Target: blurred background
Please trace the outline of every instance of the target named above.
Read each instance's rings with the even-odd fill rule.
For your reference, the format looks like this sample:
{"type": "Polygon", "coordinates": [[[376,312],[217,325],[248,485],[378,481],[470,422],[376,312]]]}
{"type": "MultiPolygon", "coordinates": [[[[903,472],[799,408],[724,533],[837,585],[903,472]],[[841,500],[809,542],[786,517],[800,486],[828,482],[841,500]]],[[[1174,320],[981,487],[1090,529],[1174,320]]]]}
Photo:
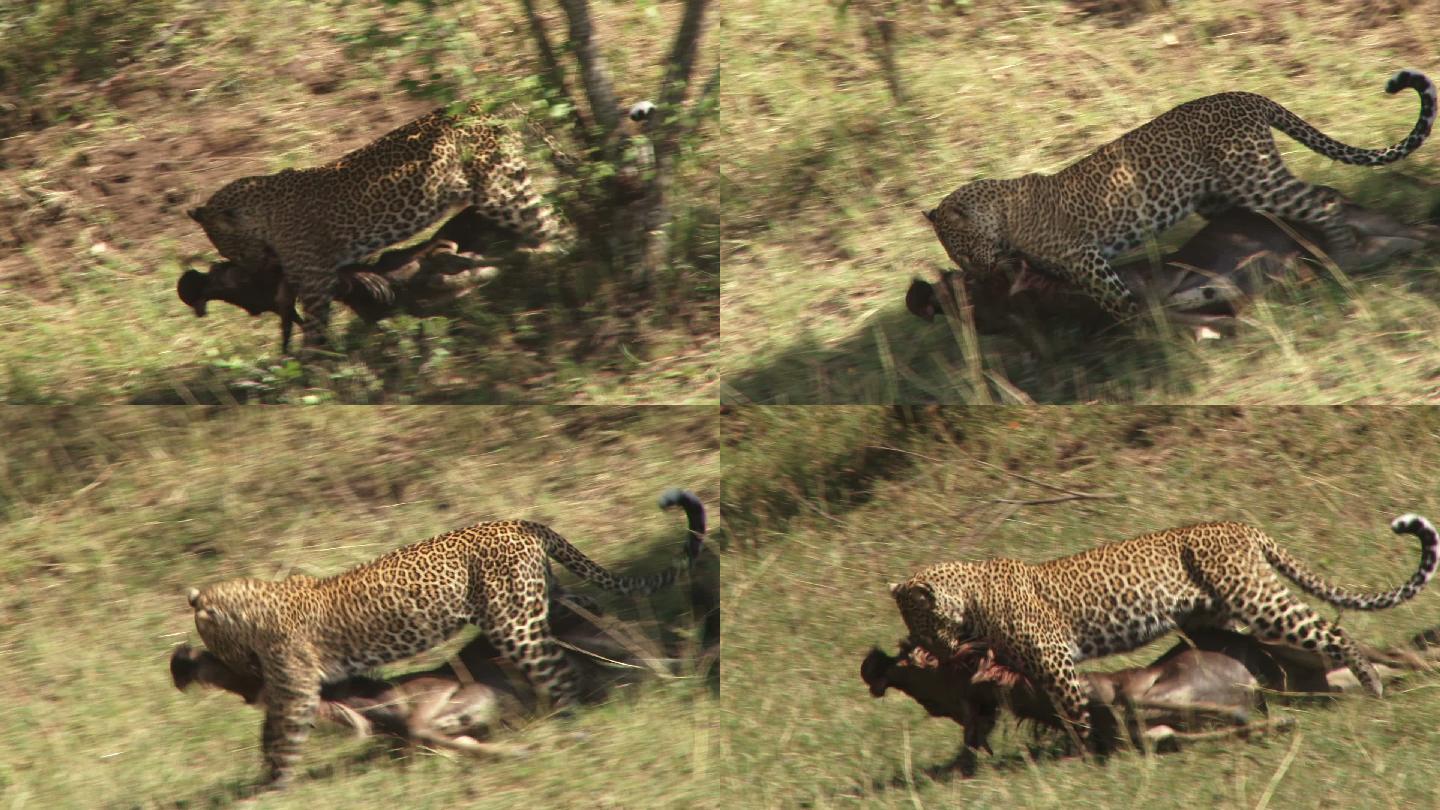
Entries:
{"type": "MultiPolygon", "coordinates": [[[[860,678],[860,663],[873,644],[891,654],[906,631],[887,588],[933,562],[1002,557],[1038,562],[1155,530],[1216,519],[1252,522],[1328,581],[1364,590],[1388,590],[1411,577],[1419,558],[1415,537],[1391,534],[1389,521],[1410,511],[1440,520],[1440,497],[1432,471],[1440,452],[1440,417],[1433,408],[1015,408],[749,407],[732,409],[723,422],[726,519],[733,549],[725,561],[724,639],[728,791],[742,791],[756,807],[1075,807],[1080,806],[1331,807],[1348,802],[1387,806],[1434,806],[1440,798],[1426,765],[1440,756],[1435,677],[1421,673],[1388,688],[1385,697],[1272,703],[1272,714],[1297,721],[1293,733],[1197,744],[1153,759],[1126,751],[1099,764],[1056,758],[1057,742],[1003,718],[974,779],[962,778],[953,761],[961,746],[960,728],[895,692],[877,701],[860,678]]],[[[1440,593],[1432,586],[1406,605],[1375,613],[1345,612],[1339,621],[1358,641],[1378,647],[1405,644],[1416,633],[1440,625],[1440,593]]],[[[1081,668],[1110,670],[1147,663],[1176,641],[1171,635],[1135,653],[1087,662],[1081,668]]],[[[1331,620],[1338,610],[1304,597],[1331,620]]]]}
{"type": "Polygon", "coordinates": [[[718,16],[705,0],[660,3],[401,0],[370,4],[298,0],[46,0],[0,4],[0,346],[0,402],[228,403],[232,400],[382,402],[712,401],[717,380],[708,345],[718,332],[719,173],[709,141],[716,127],[719,57],[709,35],[718,16]],[[343,311],[335,326],[343,362],[303,365],[278,357],[277,321],[216,302],[202,321],[175,297],[180,271],[218,258],[199,227],[184,214],[233,179],[326,163],[439,106],[478,97],[522,138],[537,186],[574,226],[576,246],[566,255],[532,255],[506,263],[501,278],[467,297],[442,318],[396,317],[367,329],[343,311]],[[637,126],[622,110],[642,100],[656,105],[652,120],[637,126]]]}
{"type": "MultiPolygon", "coordinates": [[[[1388,263],[1365,276],[1277,288],[1247,313],[1252,324],[1236,338],[1197,345],[1182,335],[1118,329],[1097,338],[1062,323],[1046,323],[994,337],[913,318],[902,303],[912,276],[932,280],[949,260],[921,213],[970,180],[1054,172],[1186,100],[1239,89],[1268,96],[1334,137],[1358,146],[1386,147],[1409,133],[1419,111],[1415,93],[1386,96],[1384,84],[1401,67],[1440,76],[1432,32],[1440,28],[1440,4],[1419,0],[1189,0],[1049,0],[1021,4],[967,0],[836,0],[798,5],[776,0],[732,0],[726,3],[722,144],[728,192],[725,197],[722,365],[728,401],[744,403],[1038,402],[1133,401],[1143,403],[1411,401],[1435,398],[1440,339],[1431,327],[1440,313],[1440,283],[1434,250],[1388,263]]],[[[1379,170],[1335,164],[1277,134],[1277,142],[1291,171],[1409,223],[1431,219],[1440,196],[1440,146],[1429,142],[1404,161],[1379,170]]],[[[1195,221],[1170,233],[1161,246],[1173,246],[1194,230],[1195,221]]]]}
{"type": "MultiPolygon", "coordinates": [[[[0,794],[14,807],[219,806],[233,801],[260,777],[260,713],[228,693],[174,690],[166,661],[177,642],[200,643],[185,598],[186,588],[236,576],[328,575],[425,537],[484,520],[525,519],[546,523],[612,572],[636,574],[660,571],[683,552],[685,515],[656,507],[660,492],[675,485],[695,492],[718,520],[719,464],[714,408],[561,408],[161,409],[12,408],[0,411],[0,592],[0,661],[10,692],[0,711],[0,794]]],[[[711,795],[708,777],[718,706],[693,660],[679,678],[651,681],[578,711],[574,721],[534,724],[509,738],[538,748],[523,759],[501,760],[419,754],[391,762],[381,741],[354,741],[345,731],[317,730],[306,747],[296,787],[266,806],[372,806],[385,800],[407,807],[475,805],[621,806],[643,793],[671,806],[711,795]]],[[[610,596],[555,566],[558,578],[658,640],[663,634],[694,647],[696,628],[686,587],[632,600],[610,596]]],[[[474,635],[467,629],[446,645],[385,669],[397,674],[436,665],[474,635]]],[[[694,576],[713,589],[719,565],[711,555],[694,576]]]]}

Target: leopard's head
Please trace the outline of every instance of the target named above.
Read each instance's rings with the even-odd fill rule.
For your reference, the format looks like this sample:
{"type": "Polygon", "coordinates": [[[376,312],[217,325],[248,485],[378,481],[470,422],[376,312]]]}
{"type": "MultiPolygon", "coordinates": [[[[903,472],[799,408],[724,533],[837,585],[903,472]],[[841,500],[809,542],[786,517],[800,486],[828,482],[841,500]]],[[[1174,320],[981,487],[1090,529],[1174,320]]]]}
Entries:
{"type": "Polygon", "coordinates": [[[188,216],[202,227],[209,239],[223,257],[252,272],[266,268],[275,260],[274,253],[267,240],[260,214],[264,205],[265,177],[248,177],[235,180],[220,189],[203,205],[187,211],[188,216]]]}
{"type": "Polygon", "coordinates": [[[224,663],[235,670],[257,676],[261,675],[258,647],[267,630],[272,584],[258,580],[242,578],[211,584],[202,589],[191,588],[186,596],[193,611],[196,628],[206,647],[224,663]]]}
{"type": "Polygon", "coordinates": [[[925,577],[925,571],[904,582],[891,584],[890,590],[907,628],[911,640],[941,660],[945,660],[956,654],[967,639],[965,610],[962,601],[950,594],[951,588],[939,588],[925,577]]]}
{"type": "Polygon", "coordinates": [[[952,261],[964,272],[985,275],[994,272],[1002,243],[997,205],[1000,188],[999,180],[979,180],[961,187],[946,197],[937,208],[924,212],[925,217],[952,261]]]}

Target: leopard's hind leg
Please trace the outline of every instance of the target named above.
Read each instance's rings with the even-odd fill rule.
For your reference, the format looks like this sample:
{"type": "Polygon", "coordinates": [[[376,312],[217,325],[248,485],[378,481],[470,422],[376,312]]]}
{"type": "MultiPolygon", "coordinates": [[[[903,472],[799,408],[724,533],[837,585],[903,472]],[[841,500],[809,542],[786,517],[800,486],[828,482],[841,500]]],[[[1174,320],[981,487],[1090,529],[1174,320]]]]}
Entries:
{"type": "Polygon", "coordinates": [[[1218,610],[1249,626],[1261,640],[1319,653],[1330,667],[1346,666],[1372,696],[1380,697],[1384,687],[1374,667],[1342,629],[1319,616],[1317,612],[1301,601],[1271,572],[1263,557],[1257,551],[1254,557],[1243,559],[1212,559],[1200,556],[1193,560],[1193,565],[1214,595],[1218,610]],[[1248,587],[1236,587],[1237,583],[1248,583],[1248,587]]]}
{"type": "Polygon", "coordinates": [[[1339,256],[1354,251],[1357,238],[1344,219],[1344,197],[1333,188],[1308,183],[1295,177],[1286,167],[1268,131],[1259,139],[1239,139],[1233,144],[1207,199],[1212,206],[1227,201],[1251,210],[1314,226],[1325,235],[1328,251],[1339,256]]]}
{"type": "Polygon", "coordinates": [[[570,707],[577,702],[580,689],[578,675],[562,648],[552,635],[547,621],[542,619],[538,622],[531,622],[518,639],[510,640],[508,631],[487,632],[488,638],[523,674],[535,692],[540,708],[562,709],[570,707]]]}
{"type": "Polygon", "coordinates": [[[482,628],[491,644],[516,666],[534,690],[541,708],[566,708],[577,702],[580,689],[579,676],[552,633],[548,619],[549,595],[542,568],[536,565],[538,576],[520,578],[524,583],[522,592],[512,597],[515,605],[525,607],[515,615],[506,615],[498,619],[476,617],[471,620],[482,628]]]}
{"type": "Polygon", "coordinates": [[[557,215],[534,188],[522,151],[517,143],[507,136],[500,136],[501,148],[487,160],[476,160],[466,169],[469,202],[482,218],[514,234],[530,247],[541,247],[559,234],[557,215]]]}
{"type": "Polygon", "coordinates": [[[1343,256],[1354,251],[1357,244],[1356,235],[1344,218],[1344,197],[1334,189],[1305,182],[1286,173],[1275,186],[1253,191],[1245,200],[1246,207],[1286,219],[1313,225],[1325,235],[1327,250],[1334,255],[1343,256]]]}

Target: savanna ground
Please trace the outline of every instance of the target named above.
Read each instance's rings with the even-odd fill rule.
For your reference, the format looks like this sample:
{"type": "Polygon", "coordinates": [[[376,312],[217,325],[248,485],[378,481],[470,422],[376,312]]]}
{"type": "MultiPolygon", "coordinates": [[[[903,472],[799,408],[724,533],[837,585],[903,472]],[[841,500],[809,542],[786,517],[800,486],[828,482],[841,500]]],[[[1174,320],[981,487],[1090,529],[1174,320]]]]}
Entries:
{"type": "MultiPolygon", "coordinates": [[[[1368,147],[1389,146],[1412,128],[1419,105],[1414,95],[1387,97],[1382,88],[1394,70],[1410,66],[1440,76],[1432,34],[1440,28],[1440,4],[1400,0],[1311,3],[1288,0],[1206,0],[1170,3],[930,3],[878,0],[800,6],[776,0],[732,0],[726,4],[721,143],[725,157],[722,397],[738,403],[1035,402],[1407,402],[1435,399],[1440,371],[1440,284],[1434,252],[1396,260],[1368,274],[1279,289],[1247,313],[1253,323],[1236,338],[1199,344],[1154,325],[1087,338],[1057,323],[979,339],[957,326],[919,321],[904,309],[903,297],[912,276],[931,278],[950,261],[920,214],[970,179],[1055,171],[1184,101],[1221,91],[1246,90],[1270,96],[1337,139],[1368,147]],[[880,62],[861,36],[866,7],[893,7],[895,64],[906,101],[893,100],[880,62]],[[1123,13],[1082,14],[1080,7],[1130,9],[1123,13]]],[[[1277,133],[1277,142],[1293,172],[1409,222],[1427,220],[1440,200],[1440,146],[1429,142],[1407,160],[1379,170],[1333,164],[1277,133]]]]}
{"type": "MultiPolygon", "coordinates": [[[[301,402],[711,402],[719,380],[709,348],[718,331],[718,172],[701,137],[683,147],[672,178],[671,260],[641,288],[630,273],[597,261],[583,246],[568,255],[531,257],[527,267],[471,294],[449,318],[396,318],[370,332],[337,306],[344,358],[329,364],[302,364],[280,357],[277,323],[216,301],[201,321],[175,296],[180,271],[218,258],[201,230],[183,213],[232,179],[328,161],[449,100],[474,96],[491,100],[528,141],[530,163],[542,191],[562,196],[571,192],[508,103],[515,102],[534,120],[564,122],[567,110],[541,91],[535,52],[520,2],[386,2],[100,0],[90,3],[9,4],[0,9],[0,346],[0,402],[301,402]]],[[[653,96],[679,16],[678,3],[604,2],[592,7],[596,35],[623,103],[653,96]]],[[[542,3],[552,41],[564,42],[564,16],[542,3]]],[[[710,70],[715,56],[704,38],[697,72],[710,70]]]]}
{"type": "MultiPolygon", "coordinates": [[[[734,408],[721,425],[726,470],[723,503],[733,551],[725,560],[723,788],[755,807],[1232,807],[1437,806],[1440,791],[1430,773],[1440,752],[1440,679],[1422,673],[1390,687],[1383,701],[1360,697],[1281,704],[1270,711],[1297,720],[1296,730],[1246,742],[1210,742],[1151,758],[1125,751],[1098,765],[1059,757],[1055,736],[1033,743],[1028,730],[1003,720],[973,779],[950,766],[960,747],[959,728],[896,692],[874,700],[859,676],[860,662],[872,644],[891,652],[905,630],[886,587],[931,562],[1003,556],[1038,561],[1152,530],[1215,518],[1253,522],[1332,582],[1385,590],[1411,576],[1419,556],[1414,538],[1389,532],[1391,518],[1410,511],[1440,516],[1440,495],[1429,472],[1440,453],[1440,418],[1432,409],[1094,408],[918,408],[905,419],[892,408],[734,408]],[[1047,503],[1008,503],[1064,497],[1052,487],[1108,498],[1047,503]]],[[[1440,625],[1440,595],[1432,587],[1407,604],[1383,613],[1346,613],[1342,625],[1359,640],[1377,646],[1404,644],[1415,632],[1440,625]]],[[[1134,654],[1088,662],[1084,667],[1108,669],[1147,662],[1174,641],[1172,636],[1134,654]]],[[[1337,611],[1310,600],[1329,618],[1337,611]]]]}
{"type": "MultiPolygon", "coordinates": [[[[184,595],[187,587],[235,576],[281,577],[290,572],[329,574],[433,534],[486,519],[525,518],[548,523],[602,565],[629,575],[660,570],[682,552],[685,516],[656,508],[657,495],[668,486],[690,487],[718,518],[719,473],[714,408],[597,408],[334,408],[270,410],[14,408],[0,413],[0,434],[7,436],[0,471],[0,593],[0,660],[7,691],[0,710],[0,800],[5,807],[209,807],[229,805],[260,778],[260,713],[226,692],[174,690],[167,671],[169,650],[179,641],[199,642],[184,595]]],[[[262,806],[531,807],[711,806],[718,706],[701,673],[691,671],[614,693],[605,704],[580,708],[572,720],[535,723],[505,738],[536,746],[535,754],[516,760],[478,760],[422,753],[392,761],[381,741],[353,741],[347,732],[317,730],[306,745],[295,787],[262,806]]],[[[581,582],[557,565],[561,580],[636,622],[651,637],[690,632],[690,604],[681,588],[640,599],[619,599],[581,582]]],[[[466,630],[443,647],[385,670],[399,672],[435,665],[473,634],[466,630]]]]}

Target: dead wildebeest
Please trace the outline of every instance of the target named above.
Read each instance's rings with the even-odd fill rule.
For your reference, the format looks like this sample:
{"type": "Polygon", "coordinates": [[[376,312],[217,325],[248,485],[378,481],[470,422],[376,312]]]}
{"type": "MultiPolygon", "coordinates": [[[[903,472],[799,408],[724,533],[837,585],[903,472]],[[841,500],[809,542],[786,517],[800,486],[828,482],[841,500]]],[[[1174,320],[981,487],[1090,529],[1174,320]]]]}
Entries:
{"type": "MultiPolygon", "coordinates": [[[[507,237],[468,207],[445,223],[431,239],[412,246],[385,251],[372,261],[341,267],[335,298],[369,323],[403,312],[423,317],[444,312],[458,300],[499,275],[484,254],[507,237]]],[[[177,282],[177,296],[200,317],[207,315],[207,303],[215,299],[238,306],[253,316],[272,311],[281,317],[282,351],[288,353],[293,326],[299,321],[294,291],[285,282],[278,263],[272,262],[257,271],[247,271],[227,261],[213,262],[208,272],[187,270],[177,282]]]]}
{"type": "MultiPolygon", "coordinates": [[[[1216,215],[1181,247],[1155,261],[1142,257],[1115,268],[1141,301],[1163,310],[1170,322],[1195,328],[1200,335],[1207,329],[1233,327],[1246,302],[1259,295],[1276,280],[1302,278],[1306,260],[1317,261],[1314,250],[1326,250],[1324,235],[1303,225],[1278,222],[1267,216],[1236,208],[1216,215]]],[[[1011,315],[1030,322],[1059,321],[1097,330],[1113,325],[1113,320],[1087,296],[1034,269],[1021,257],[1015,257],[993,276],[978,280],[951,270],[944,271],[936,284],[915,278],[906,295],[907,309],[927,321],[955,306],[956,286],[962,284],[972,309],[978,331],[1003,332],[1011,315]]],[[[1347,271],[1377,263],[1440,241],[1440,228],[1428,225],[1409,226],[1381,213],[1346,202],[1345,217],[1359,242],[1338,266],[1347,271]]]]}
{"type": "MultiPolygon", "coordinates": [[[[521,678],[501,665],[499,652],[481,635],[463,647],[454,660],[434,668],[389,679],[356,676],[323,687],[317,718],[351,728],[364,737],[376,732],[411,743],[470,754],[509,755],[524,752],[523,746],[487,741],[496,731],[519,722],[536,708],[536,700],[521,678]]],[[[616,635],[633,635],[613,621],[597,616],[584,602],[570,595],[552,605],[552,629],[581,678],[585,700],[600,699],[611,686],[671,667],[672,660],[641,656],[633,642],[617,640],[616,635]]],[[[194,684],[233,692],[248,703],[263,708],[263,683],[259,678],[236,672],[207,650],[184,644],[175,647],[170,660],[171,680],[180,691],[194,684]]]]}
{"type": "MultiPolygon", "coordinates": [[[[1263,643],[1251,636],[1228,631],[1206,630],[1192,633],[1150,665],[1111,672],[1081,672],[1090,691],[1091,741],[1097,750],[1106,751],[1125,738],[1137,745],[1165,740],[1178,741],[1245,734],[1286,726],[1285,721],[1255,721],[1251,714],[1264,711],[1263,690],[1294,695],[1358,690],[1359,684],[1347,669],[1328,670],[1318,654],[1263,643]]],[[[1014,671],[999,665],[984,644],[966,644],[958,657],[943,663],[910,642],[901,643],[898,657],[873,648],[862,663],[860,675],[876,698],[893,687],[911,696],[933,716],[948,718],[964,727],[961,769],[973,773],[975,750],[991,751],[987,740],[1006,706],[1020,719],[1059,731],[1064,728],[1047,696],[1014,671]]],[[[1382,677],[1394,678],[1402,670],[1433,666],[1440,647],[1427,647],[1423,634],[1414,644],[1423,651],[1366,651],[1382,677]]]]}

